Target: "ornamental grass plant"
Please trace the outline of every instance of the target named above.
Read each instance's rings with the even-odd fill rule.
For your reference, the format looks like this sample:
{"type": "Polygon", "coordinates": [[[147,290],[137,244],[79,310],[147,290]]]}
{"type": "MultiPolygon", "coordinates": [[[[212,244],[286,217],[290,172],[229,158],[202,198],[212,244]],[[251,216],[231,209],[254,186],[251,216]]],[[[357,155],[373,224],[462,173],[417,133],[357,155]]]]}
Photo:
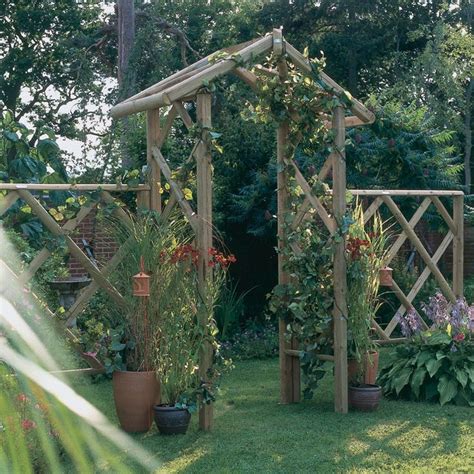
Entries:
{"type": "Polygon", "coordinates": [[[375,213],[371,220],[370,224],[364,224],[364,212],[361,202],[357,201],[352,213],[352,222],[348,229],[346,245],[348,292],[348,347],[349,357],[354,358],[359,362],[376,347],[371,336],[373,323],[380,301],[378,296],[379,290],[379,273],[385,262],[387,235],[379,213],[375,213]]]}
{"type": "Polygon", "coordinates": [[[211,374],[202,381],[199,372],[199,363],[201,352],[205,344],[211,344],[215,352],[219,350],[216,340],[217,329],[213,317],[213,311],[225,280],[227,267],[236,260],[233,255],[226,255],[214,248],[209,248],[206,256],[201,256],[193,242],[187,224],[182,218],[172,219],[167,223],[162,223],[154,214],[145,214],[137,218],[132,218],[129,226],[111,220],[117,240],[124,248],[124,256],[116,272],[116,282],[127,302],[126,314],[127,326],[124,340],[117,346],[128,370],[155,370],[160,380],[163,404],[194,408],[199,394],[204,396],[205,402],[214,395],[208,380],[214,380],[211,374]],[[145,263],[145,270],[150,277],[150,298],[139,298],[132,295],[131,277],[138,272],[142,257],[145,263]],[[198,260],[204,257],[214,276],[207,280],[205,294],[200,293],[198,283],[198,260]]]}

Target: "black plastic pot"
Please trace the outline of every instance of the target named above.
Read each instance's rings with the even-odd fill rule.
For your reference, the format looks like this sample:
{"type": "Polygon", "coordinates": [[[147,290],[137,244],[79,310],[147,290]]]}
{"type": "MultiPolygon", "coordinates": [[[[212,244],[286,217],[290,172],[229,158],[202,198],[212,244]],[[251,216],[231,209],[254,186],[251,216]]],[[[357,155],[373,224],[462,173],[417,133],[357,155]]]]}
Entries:
{"type": "Polygon", "coordinates": [[[349,405],[353,408],[362,411],[368,412],[377,410],[382,394],[382,390],[380,386],[371,384],[361,384],[349,386],[349,405]]]}
{"type": "Polygon", "coordinates": [[[153,407],[154,411],[154,419],[158,429],[161,434],[169,435],[172,434],[185,434],[188,428],[191,417],[191,415],[187,409],[177,408],[173,406],[165,405],[156,405],[153,407]]]}

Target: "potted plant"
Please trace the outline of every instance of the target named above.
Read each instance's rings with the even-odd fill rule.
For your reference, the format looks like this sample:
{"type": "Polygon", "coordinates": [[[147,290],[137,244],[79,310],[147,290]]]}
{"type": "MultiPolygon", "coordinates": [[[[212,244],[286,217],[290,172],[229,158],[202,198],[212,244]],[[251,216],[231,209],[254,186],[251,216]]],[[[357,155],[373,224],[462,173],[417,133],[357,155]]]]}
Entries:
{"type": "Polygon", "coordinates": [[[192,414],[197,408],[199,403],[209,403],[214,400],[213,391],[214,380],[209,380],[211,373],[205,382],[199,378],[199,367],[200,353],[204,343],[209,341],[215,345],[214,337],[217,331],[212,316],[212,311],[223,283],[228,265],[236,260],[232,255],[226,257],[215,249],[209,249],[208,264],[214,268],[213,278],[208,282],[207,291],[208,298],[205,302],[198,291],[197,278],[197,263],[199,254],[192,244],[179,246],[168,256],[162,258],[174,265],[175,270],[169,280],[169,291],[173,291],[174,297],[161,306],[161,323],[155,334],[154,364],[161,383],[162,403],[154,406],[155,422],[161,434],[182,434],[186,433],[192,414]],[[208,323],[204,331],[198,321],[198,314],[202,310],[208,315],[208,323]]]}
{"type": "Polygon", "coordinates": [[[169,284],[176,272],[171,262],[163,261],[162,255],[174,247],[185,237],[182,223],[173,221],[168,225],[159,224],[152,215],[132,219],[130,225],[124,225],[109,218],[108,222],[117,242],[123,246],[123,258],[113,275],[113,281],[126,301],[125,316],[125,338],[121,341],[116,341],[115,346],[110,349],[123,356],[124,370],[113,370],[113,387],[116,410],[121,426],[126,432],[145,432],[149,430],[153,421],[153,406],[160,402],[160,389],[154,362],[155,346],[159,341],[156,335],[161,323],[161,308],[176,296],[169,284]],[[140,270],[148,280],[150,297],[138,297],[132,287],[132,278],[137,272],[142,261],[151,272],[146,273],[144,267],[140,270]]]}
{"type": "Polygon", "coordinates": [[[376,409],[381,395],[381,388],[375,385],[378,367],[378,356],[377,347],[371,336],[373,331],[372,326],[379,304],[378,296],[379,284],[379,273],[384,264],[386,238],[381,219],[378,213],[373,216],[370,230],[364,223],[364,212],[361,204],[357,202],[353,212],[353,221],[349,227],[346,246],[347,252],[348,298],[348,312],[349,358],[348,362],[349,388],[349,399],[351,406],[364,410],[376,409]]]}

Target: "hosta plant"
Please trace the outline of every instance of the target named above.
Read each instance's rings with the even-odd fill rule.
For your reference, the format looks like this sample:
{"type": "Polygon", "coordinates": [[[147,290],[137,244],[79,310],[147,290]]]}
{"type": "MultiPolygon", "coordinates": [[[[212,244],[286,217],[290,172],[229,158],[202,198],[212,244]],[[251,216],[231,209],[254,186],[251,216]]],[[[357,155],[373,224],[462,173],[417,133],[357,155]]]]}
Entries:
{"type": "Polygon", "coordinates": [[[449,403],[474,406],[474,306],[468,306],[464,299],[459,299],[451,307],[442,294],[438,293],[422,308],[432,325],[429,329],[423,330],[424,326],[420,317],[414,309],[410,310],[405,317],[400,318],[402,332],[408,339],[407,343],[398,347],[394,350],[390,364],[382,370],[379,380],[386,395],[410,400],[438,402],[442,405],[449,403]]]}

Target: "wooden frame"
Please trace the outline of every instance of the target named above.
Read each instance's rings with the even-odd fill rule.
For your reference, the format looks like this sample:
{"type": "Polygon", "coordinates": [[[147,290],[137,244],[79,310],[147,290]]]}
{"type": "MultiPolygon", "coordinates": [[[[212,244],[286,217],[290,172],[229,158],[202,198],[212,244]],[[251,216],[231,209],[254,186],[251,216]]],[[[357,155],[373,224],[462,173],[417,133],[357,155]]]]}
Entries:
{"type": "MultiPolygon", "coordinates": [[[[126,186],[90,184],[70,185],[1,184],[0,189],[10,191],[0,202],[0,216],[19,199],[27,201],[47,227],[55,234],[65,236],[69,249],[89,270],[94,280],[81,294],[69,314],[69,321],[83,309],[94,292],[101,286],[121,305],[121,297],[106,277],[119,262],[124,246],[103,269],[98,270],[71,240],[68,234],[91,209],[83,209],[72,223],[67,223],[61,228],[33,196],[32,191],[51,190],[102,191],[102,198],[110,203],[110,192],[135,191],[138,206],[154,209],[165,220],[178,205],[194,232],[199,250],[199,289],[202,299],[206,301],[206,282],[212,279],[212,272],[207,264],[208,250],[212,245],[212,172],[209,136],[212,97],[206,90],[207,83],[231,72],[255,90],[258,76],[242,66],[245,62],[272,50],[279,59],[276,71],[259,69],[256,73],[277,76],[283,81],[287,76],[287,61],[291,61],[301,70],[308,73],[312,69],[307,59],[285,40],[280,29],[264,37],[224,50],[224,57],[210,55],[137,94],[112,108],[111,116],[117,118],[138,112],[147,112],[147,142],[148,184],[131,188],[126,186]],[[187,128],[192,129],[195,125],[185,106],[184,101],[196,101],[197,120],[201,133],[187,161],[195,160],[197,181],[197,210],[192,209],[161,150],[176,117],[180,117],[187,128]],[[162,205],[160,192],[162,178],[168,182],[171,193],[167,203],[162,205]],[[166,118],[160,120],[160,113],[167,110],[166,118]]],[[[400,309],[384,329],[374,320],[373,325],[381,344],[404,342],[404,338],[390,337],[398,323],[398,316],[412,307],[412,302],[430,275],[434,275],[444,294],[452,301],[463,293],[463,193],[459,191],[401,190],[350,190],[353,194],[372,201],[365,210],[364,221],[368,222],[381,206],[387,206],[403,230],[390,248],[388,262],[392,260],[408,239],[414,245],[426,266],[408,294],[404,293],[395,281],[392,290],[400,300],[400,309]],[[430,255],[421,242],[414,229],[430,205],[434,207],[445,221],[449,231],[434,254],[430,255]],[[451,288],[438,267],[439,259],[453,241],[453,284],[451,288]],[[416,212],[407,220],[393,199],[401,197],[424,197],[416,212]],[[453,200],[452,216],[440,198],[453,200]]],[[[346,187],[345,142],[346,128],[371,124],[376,118],[360,101],[352,99],[351,116],[346,116],[341,106],[336,108],[326,124],[336,131],[333,150],[319,172],[319,180],[326,181],[332,169],[333,192],[332,209],[326,209],[294,161],[287,155],[289,122],[280,123],[277,132],[277,160],[280,165],[277,179],[278,249],[283,250],[288,244],[284,223],[285,215],[289,212],[288,171],[290,167],[306,197],[294,216],[292,227],[294,231],[304,220],[318,218],[333,235],[346,211],[346,187]]],[[[348,411],[347,374],[347,293],[345,243],[340,241],[335,247],[334,268],[334,355],[316,356],[335,363],[335,410],[344,414],[348,411]]],[[[282,404],[300,401],[299,343],[295,338],[287,339],[285,323],[280,321],[280,397],[282,404]]],[[[44,249],[21,276],[14,276],[25,284],[49,255],[44,249]]],[[[212,363],[212,348],[207,344],[200,353],[200,375],[205,380],[212,363]]],[[[200,410],[200,428],[208,431],[212,425],[212,406],[207,406],[200,410]]],[[[278,279],[281,284],[289,283],[290,277],[285,267],[285,256],[278,252],[278,279]]],[[[344,89],[323,72],[322,79],[327,88],[339,93],[344,89]]],[[[203,311],[198,315],[200,324],[206,325],[208,314],[203,311]]],[[[125,221],[128,215],[118,208],[117,216],[125,221]]],[[[293,242],[290,246],[294,252],[302,252],[293,242]]]]}

